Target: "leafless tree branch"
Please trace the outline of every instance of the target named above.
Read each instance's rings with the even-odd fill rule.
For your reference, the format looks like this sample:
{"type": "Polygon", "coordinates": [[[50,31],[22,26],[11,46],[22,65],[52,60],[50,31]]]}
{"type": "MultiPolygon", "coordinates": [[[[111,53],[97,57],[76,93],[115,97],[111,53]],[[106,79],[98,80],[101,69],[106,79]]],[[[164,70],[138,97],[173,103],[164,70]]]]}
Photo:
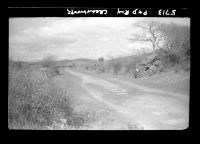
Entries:
{"type": "Polygon", "coordinates": [[[158,23],[155,21],[152,21],[148,22],[139,22],[134,24],[135,27],[140,28],[142,29],[143,33],[144,34],[133,34],[131,39],[130,37],[129,39],[131,42],[142,41],[148,41],[152,43],[153,50],[155,50],[158,46],[163,37],[164,36],[160,33],[159,28],[159,23],[158,23]]]}

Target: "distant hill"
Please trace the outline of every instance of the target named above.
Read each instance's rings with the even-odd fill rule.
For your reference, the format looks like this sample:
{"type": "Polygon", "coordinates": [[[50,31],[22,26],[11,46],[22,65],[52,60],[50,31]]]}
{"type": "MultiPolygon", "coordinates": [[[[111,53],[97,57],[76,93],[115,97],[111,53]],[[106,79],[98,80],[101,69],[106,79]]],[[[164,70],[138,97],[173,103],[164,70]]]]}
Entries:
{"type": "MultiPolygon", "coordinates": [[[[146,54],[136,55],[126,56],[112,59],[116,62],[119,62],[124,65],[129,64],[134,61],[139,60],[141,60],[145,57],[151,54],[147,53],[146,54]]],[[[111,61],[113,60],[107,60],[107,62],[111,61]]]]}
{"type": "Polygon", "coordinates": [[[72,65],[70,64],[82,65],[91,64],[97,62],[96,60],[81,58],[77,59],[71,60],[61,60],[57,61],[59,65],[72,65]]]}
{"type": "MultiPolygon", "coordinates": [[[[78,65],[88,65],[92,64],[97,63],[97,60],[90,59],[84,58],[79,58],[77,59],[70,60],[68,59],[62,60],[58,60],[56,61],[58,65],[62,65],[63,66],[75,64],[78,65]]],[[[119,62],[124,65],[130,64],[132,62],[136,60],[141,60],[145,57],[151,54],[145,53],[147,54],[138,55],[134,55],[121,57],[115,58],[111,60],[105,60],[105,63],[108,63],[113,60],[116,62],[119,62]]],[[[33,65],[41,65],[43,61],[41,60],[42,61],[30,62],[23,62],[24,64],[33,65]]]]}
{"type": "MultiPolygon", "coordinates": [[[[113,59],[115,62],[119,62],[125,65],[130,63],[136,60],[137,59],[141,60],[145,57],[151,54],[143,54],[141,55],[137,55],[127,56],[115,58],[113,59]]],[[[62,65],[68,64],[72,64],[74,63],[78,65],[82,65],[83,63],[83,65],[92,64],[97,62],[97,60],[88,59],[82,58],[78,58],[80,59],[68,60],[61,60],[57,62],[62,65]]],[[[113,60],[105,60],[105,63],[108,63],[113,60]]]]}

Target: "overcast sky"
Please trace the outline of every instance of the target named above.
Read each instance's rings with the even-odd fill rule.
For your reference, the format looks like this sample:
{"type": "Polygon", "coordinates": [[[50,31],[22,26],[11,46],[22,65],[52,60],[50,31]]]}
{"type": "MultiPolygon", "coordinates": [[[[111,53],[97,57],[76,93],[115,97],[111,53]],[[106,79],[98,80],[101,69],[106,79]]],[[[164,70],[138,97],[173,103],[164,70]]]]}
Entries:
{"type": "MultiPolygon", "coordinates": [[[[9,55],[16,59],[28,61],[32,61],[39,60],[49,55],[53,55],[59,59],[66,59],[87,58],[96,59],[100,57],[108,58],[113,57],[129,55],[138,53],[140,50],[140,48],[147,47],[151,50],[151,45],[148,43],[136,44],[132,44],[126,39],[137,30],[131,25],[135,22],[151,18],[122,18],[90,17],[88,18],[85,17],[81,18],[9,18],[9,55]]],[[[181,25],[189,25],[191,19],[187,18],[160,18],[156,21],[165,22],[174,22],[181,25]]]]}

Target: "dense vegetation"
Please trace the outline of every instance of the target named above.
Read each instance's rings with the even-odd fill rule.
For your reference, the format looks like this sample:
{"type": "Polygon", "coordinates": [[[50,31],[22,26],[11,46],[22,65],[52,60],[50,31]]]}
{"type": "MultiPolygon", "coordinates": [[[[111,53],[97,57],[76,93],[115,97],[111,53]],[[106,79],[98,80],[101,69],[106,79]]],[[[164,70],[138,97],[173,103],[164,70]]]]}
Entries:
{"type": "MultiPolygon", "coordinates": [[[[138,36],[130,40],[133,41],[147,41],[151,42],[154,47],[152,52],[148,53],[121,58],[113,58],[105,61],[103,57],[99,58],[96,62],[92,63],[86,63],[80,66],[82,68],[88,70],[93,70],[100,74],[103,73],[108,73],[126,75],[132,75],[136,78],[143,76],[150,75],[157,73],[166,71],[172,69],[188,71],[190,70],[190,26],[183,26],[177,25],[173,23],[165,24],[161,23],[161,24],[154,22],[148,23],[140,23],[136,25],[141,28],[142,28],[147,35],[135,35],[138,36]]],[[[74,63],[75,67],[79,67],[79,66],[74,63]]]]}
{"type": "Polygon", "coordinates": [[[9,88],[8,93],[9,91],[8,98],[8,123],[10,129],[46,129],[46,126],[51,126],[56,123],[60,123],[60,120],[64,120],[67,125],[77,127],[75,126],[80,126],[84,124],[84,117],[81,117],[73,111],[72,102],[72,97],[65,90],[60,87],[53,81],[52,77],[59,71],[53,62],[53,60],[45,59],[43,65],[35,67],[26,65],[21,62],[15,62],[9,59],[9,88]],[[46,72],[41,70],[42,66],[47,68],[46,72]]]}

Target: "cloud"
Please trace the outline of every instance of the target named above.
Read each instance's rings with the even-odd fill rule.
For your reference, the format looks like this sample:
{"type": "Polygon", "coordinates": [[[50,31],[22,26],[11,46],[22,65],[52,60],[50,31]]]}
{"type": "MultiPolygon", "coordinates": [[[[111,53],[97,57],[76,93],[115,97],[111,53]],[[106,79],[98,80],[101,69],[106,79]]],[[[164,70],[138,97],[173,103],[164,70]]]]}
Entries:
{"type": "MultiPolygon", "coordinates": [[[[99,17],[87,18],[83,18],[31,18],[19,19],[9,20],[9,28],[11,32],[9,30],[9,53],[13,55],[18,54],[24,55],[28,59],[37,59],[42,58],[42,55],[53,54],[59,58],[63,58],[65,57],[71,59],[82,57],[95,59],[108,55],[115,55],[126,54],[130,52],[134,49],[134,46],[127,41],[127,39],[130,35],[130,34],[136,32],[132,25],[134,23],[145,18],[111,18],[99,17]]],[[[136,47],[140,47],[136,43],[136,47]]]]}
{"type": "MultiPolygon", "coordinates": [[[[22,30],[14,35],[9,35],[9,44],[10,50],[15,51],[19,51],[24,52],[24,55],[27,55],[29,53],[53,53],[56,55],[71,55],[67,57],[75,58],[81,56],[89,57],[93,57],[106,53],[99,49],[106,47],[108,51],[119,37],[119,32],[127,25],[126,20],[109,18],[65,18],[63,19],[59,19],[49,20],[46,25],[36,27],[31,25],[22,30]]],[[[23,21],[24,20],[20,19],[21,24],[23,25],[23,21]]],[[[18,25],[19,28],[19,22],[18,25]]]]}

